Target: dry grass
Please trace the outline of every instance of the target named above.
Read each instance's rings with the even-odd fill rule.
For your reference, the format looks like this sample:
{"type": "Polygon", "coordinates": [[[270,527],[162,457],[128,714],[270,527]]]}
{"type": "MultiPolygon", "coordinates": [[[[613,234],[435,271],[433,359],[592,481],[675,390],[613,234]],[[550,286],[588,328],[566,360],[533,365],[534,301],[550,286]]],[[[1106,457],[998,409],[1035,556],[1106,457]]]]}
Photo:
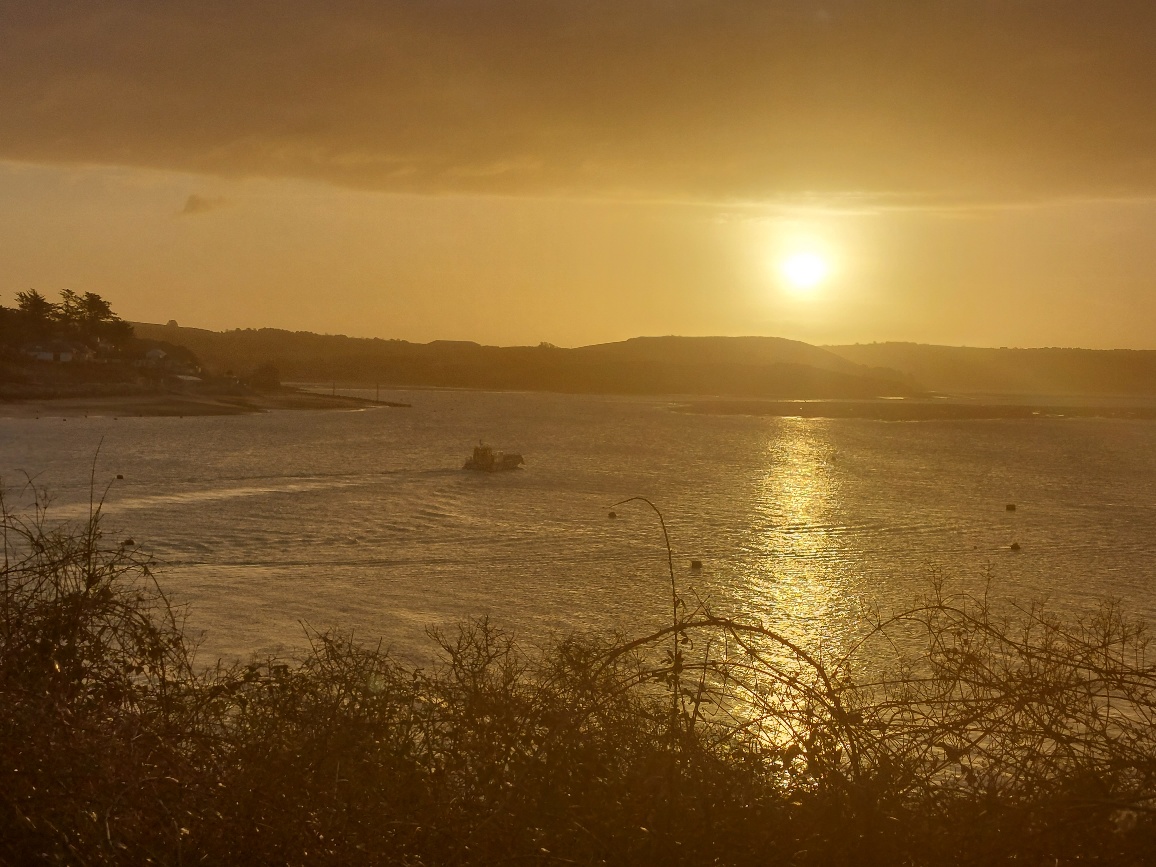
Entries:
{"type": "Polygon", "coordinates": [[[795,864],[799,865],[1144,864],[1156,853],[1156,669],[1146,660],[1144,631],[1109,608],[1084,622],[1065,621],[1031,608],[998,615],[984,598],[950,597],[934,587],[925,605],[866,625],[862,642],[838,660],[821,660],[759,624],[717,617],[703,606],[687,608],[672,581],[672,621],[666,629],[632,640],[573,639],[531,655],[483,620],[437,637],[440,663],[417,670],[337,633],[313,634],[301,657],[197,671],[182,626],[152,578],[151,562],[131,546],[104,543],[98,512],[77,528],[49,528],[40,509],[17,514],[3,509],[4,561],[0,643],[0,861],[6,864],[795,864]]]}

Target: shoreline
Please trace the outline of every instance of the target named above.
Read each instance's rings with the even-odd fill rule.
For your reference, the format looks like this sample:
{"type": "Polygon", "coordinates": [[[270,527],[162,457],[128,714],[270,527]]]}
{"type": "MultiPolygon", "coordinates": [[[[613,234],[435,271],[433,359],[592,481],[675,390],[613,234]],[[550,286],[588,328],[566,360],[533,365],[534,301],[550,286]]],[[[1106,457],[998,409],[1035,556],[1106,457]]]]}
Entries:
{"type": "MultiPolygon", "coordinates": [[[[606,395],[616,397],[649,397],[672,402],[671,411],[699,415],[730,415],[895,421],[1000,420],[1054,418],[1102,418],[1144,420],[1156,420],[1156,407],[1147,402],[1118,405],[1091,401],[1070,404],[986,401],[838,400],[779,400],[700,398],[690,395],[606,395]]],[[[354,396],[319,393],[299,384],[274,392],[246,394],[165,393],[0,399],[0,419],[76,418],[81,417],[191,417],[244,415],[283,410],[360,410],[372,408],[408,408],[412,404],[354,396]]],[[[404,390],[474,391],[478,389],[408,386],[404,390]]]]}
{"type": "Polygon", "coordinates": [[[1050,418],[1100,418],[1146,420],[1156,419],[1156,407],[1148,405],[1115,406],[1109,405],[1075,405],[909,401],[905,400],[844,401],[832,400],[800,401],[708,400],[684,402],[672,408],[676,412],[707,415],[735,415],[829,419],[853,419],[890,421],[1028,420],[1050,418]]]}
{"type": "Polygon", "coordinates": [[[408,404],[346,396],[330,396],[295,390],[246,395],[230,395],[158,394],[27,399],[0,402],[0,419],[19,419],[97,417],[166,417],[246,415],[281,410],[345,410],[381,407],[408,407],[408,404]]]}

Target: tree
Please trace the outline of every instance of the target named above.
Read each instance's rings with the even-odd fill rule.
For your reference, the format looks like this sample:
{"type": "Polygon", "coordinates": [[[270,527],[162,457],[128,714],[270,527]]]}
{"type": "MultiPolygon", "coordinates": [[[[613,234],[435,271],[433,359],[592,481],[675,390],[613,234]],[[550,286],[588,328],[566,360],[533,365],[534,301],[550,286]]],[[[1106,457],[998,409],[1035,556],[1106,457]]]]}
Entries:
{"type": "Polygon", "coordinates": [[[93,345],[98,338],[117,346],[123,346],[133,338],[133,327],[113,312],[110,304],[96,293],[88,292],[81,295],[69,289],[61,290],[59,303],[51,302],[33,288],[25,292],[17,293],[17,308],[4,315],[3,340],[12,343],[55,337],[83,342],[93,345]]]}
{"type": "Polygon", "coordinates": [[[51,303],[35,289],[31,289],[26,292],[17,293],[18,309],[23,320],[24,329],[29,337],[36,339],[48,336],[51,332],[60,314],[60,305],[51,303]]]}
{"type": "Polygon", "coordinates": [[[35,289],[31,289],[26,292],[17,292],[18,309],[26,316],[36,321],[50,322],[59,314],[60,305],[51,303],[35,289]]]}
{"type": "Polygon", "coordinates": [[[134,329],[130,323],[117,317],[111,320],[101,323],[99,329],[99,336],[115,346],[122,347],[134,338],[134,329]]]}
{"type": "Polygon", "coordinates": [[[95,328],[101,324],[112,321],[119,321],[120,317],[113,313],[110,303],[106,301],[96,293],[86,292],[81,302],[81,309],[84,320],[95,328]]]}
{"type": "Polygon", "coordinates": [[[21,315],[18,310],[0,305],[0,346],[12,343],[19,337],[21,329],[21,315]]]}
{"type": "Polygon", "coordinates": [[[83,301],[76,293],[69,289],[63,289],[61,293],[61,301],[58,306],[58,314],[60,319],[65,325],[79,328],[83,319],[83,301]]]}
{"type": "Polygon", "coordinates": [[[61,292],[60,314],[59,318],[66,328],[75,332],[80,338],[88,340],[100,338],[117,345],[123,344],[133,336],[132,327],[113,312],[110,303],[94,292],[86,292],[82,297],[68,288],[61,292]]]}

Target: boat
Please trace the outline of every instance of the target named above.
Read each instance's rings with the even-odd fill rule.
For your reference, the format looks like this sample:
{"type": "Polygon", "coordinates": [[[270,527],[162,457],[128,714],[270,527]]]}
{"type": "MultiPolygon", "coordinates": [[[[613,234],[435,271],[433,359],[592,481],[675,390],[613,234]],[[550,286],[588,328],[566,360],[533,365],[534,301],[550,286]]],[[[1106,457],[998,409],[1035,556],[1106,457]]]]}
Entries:
{"type": "Polygon", "coordinates": [[[489,446],[480,444],[474,447],[472,456],[465,463],[462,469],[487,472],[508,471],[519,469],[524,462],[522,455],[514,453],[506,453],[494,450],[489,446]]]}

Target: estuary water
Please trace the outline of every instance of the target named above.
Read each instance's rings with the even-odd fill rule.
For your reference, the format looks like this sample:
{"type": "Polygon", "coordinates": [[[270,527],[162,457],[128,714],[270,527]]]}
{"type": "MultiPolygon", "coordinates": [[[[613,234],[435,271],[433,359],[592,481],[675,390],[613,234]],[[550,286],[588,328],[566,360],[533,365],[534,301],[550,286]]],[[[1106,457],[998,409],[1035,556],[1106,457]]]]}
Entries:
{"type": "Polygon", "coordinates": [[[645,496],[663,509],[680,589],[722,611],[755,617],[808,641],[839,642],[870,607],[901,608],[926,593],[937,576],[955,591],[988,588],[998,597],[1088,612],[1108,598],[1140,618],[1156,616],[1156,421],[1044,418],[1028,420],[894,422],[704,415],[677,412],[674,400],[424,390],[380,392],[411,407],[322,412],[290,411],[234,417],[0,419],[0,469],[10,502],[21,499],[26,474],[52,493],[50,516],[67,521],[87,515],[93,467],[109,540],[130,537],[162,562],[161,585],[188,610],[188,628],[203,636],[201,661],[286,651],[305,642],[304,628],[340,627],[410,658],[429,652],[428,629],[483,615],[533,643],[576,630],[639,633],[668,619],[670,593],[663,536],[655,514],[640,503],[610,506],[629,497],[645,496]],[[463,471],[460,466],[478,440],[525,454],[525,470],[490,475],[463,471]]]}

